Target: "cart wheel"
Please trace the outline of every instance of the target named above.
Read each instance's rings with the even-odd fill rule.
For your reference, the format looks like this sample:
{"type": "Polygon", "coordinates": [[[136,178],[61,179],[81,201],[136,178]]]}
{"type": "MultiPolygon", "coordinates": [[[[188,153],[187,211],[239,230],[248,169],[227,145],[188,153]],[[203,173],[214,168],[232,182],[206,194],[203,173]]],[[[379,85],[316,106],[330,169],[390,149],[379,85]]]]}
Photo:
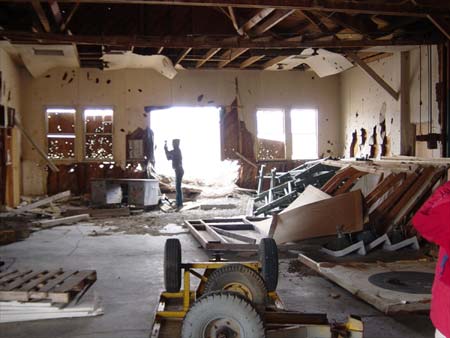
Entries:
{"type": "Polygon", "coordinates": [[[278,261],[278,249],[275,240],[271,238],[263,238],[259,245],[259,258],[261,265],[262,269],[261,273],[266,285],[268,291],[275,291],[277,287],[278,281],[278,268],[279,270],[278,261]]]}
{"type": "Polygon", "coordinates": [[[253,338],[265,338],[265,331],[262,319],[258,313],[249,301],[240,295],[229,292],[213,292],[200,298],[194,303],[185,316],[183,323],[181,337],[186,338],[228,337],[253,338]]]}
{"type": "Polygon", "coordinates": [[[229,264],[215,270],[209,275],[204,288],[204,294],[216,291],[227,291],[237,293],[249,300],[260,310],[264,310],[267,302],[267,291],[263,278],[254,270],[241,264],[229,264]]]}
{"type": "Polygon", "coordinates": [[[178,292],[181,287],[182,270],[181,272],[181,245],[179,239],[167,239],[165,244],[164,257],[164,281],[165,287],[167,292],[178,292]]]}

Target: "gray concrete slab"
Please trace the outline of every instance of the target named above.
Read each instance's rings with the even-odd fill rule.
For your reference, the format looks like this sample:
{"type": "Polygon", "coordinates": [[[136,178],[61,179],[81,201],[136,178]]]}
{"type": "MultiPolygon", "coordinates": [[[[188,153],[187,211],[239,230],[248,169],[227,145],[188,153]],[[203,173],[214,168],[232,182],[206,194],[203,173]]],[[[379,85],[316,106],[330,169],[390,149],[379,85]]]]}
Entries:
{"type": "MultiPolygon", "coordinates": [[[[159,294],[163,289],[163,250],[165,241],[168,236],[114,234],[107,236],[90,236],[98,228],[91,225],[75,225],[55,228],[34,233],[27,240],[0,247],[0,257],[16,268],[48,269],[58,267],[66,269],[96,269],[99,278],[89,292],[95,292],[101,296],[105,314],[99,317],[87,318],[50,320],[16,323],[0,324],[0,338],[48,338],[52,337],[63,338],[95,337],[100,338],[145,338],[149,336],[152,314],[157,304],[159,294]]],[[[315,313],[328,313],[330,319],[343,320],[349,313],[363,317],[366,327],[365,337],[372,338],[384,337],[391,338],[418,338],[433,337],[434,329],[426,315],[412,315],[393,317],[387,317],[369,305],[359,300],[344,290],[321,277],[287,272],[289,259],[283,259],[281,266],[281,275],[278,291],[289,309],[315,313]]],[[[182,241],[183,261],[202,261],[207,259],[207,255],[189,234],[176,235],[182,241]]],[[[249,260],[248,256],[240,259],[249,260]]]]}

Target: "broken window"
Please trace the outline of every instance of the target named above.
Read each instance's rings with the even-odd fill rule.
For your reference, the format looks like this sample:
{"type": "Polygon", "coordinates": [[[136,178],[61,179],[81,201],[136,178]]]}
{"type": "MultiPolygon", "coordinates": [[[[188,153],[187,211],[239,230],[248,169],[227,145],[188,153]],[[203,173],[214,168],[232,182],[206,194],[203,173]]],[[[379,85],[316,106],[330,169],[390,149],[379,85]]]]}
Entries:
{"type": "Polygon", "coordinates": [[[91,160],[113,160],[113,110],[110,108],[89,108],[84,110],[85,136],[85,158],[91,160]]]}
{"type": "Polygon", "coordinates": [[[257,111],[257,127],[258,149],[258,160],[285,159],[285,131],[284,110],[280,109],[261,109],[257,111]]]}
{"type": "Polygon", "coordinates": [[[314,159],[318,158],[318,146],[317,123],[317,110],[313,109],[292,109],[290,112],[292,137],[292,159],[314,159]]]}
{"type": "Polygon", "coordinates": [[[46,108],[47,122],[47,133],[48,153],[48,157],[52,159],[75,159],[75,118],[76,110],[73,108],[46,108]]]}

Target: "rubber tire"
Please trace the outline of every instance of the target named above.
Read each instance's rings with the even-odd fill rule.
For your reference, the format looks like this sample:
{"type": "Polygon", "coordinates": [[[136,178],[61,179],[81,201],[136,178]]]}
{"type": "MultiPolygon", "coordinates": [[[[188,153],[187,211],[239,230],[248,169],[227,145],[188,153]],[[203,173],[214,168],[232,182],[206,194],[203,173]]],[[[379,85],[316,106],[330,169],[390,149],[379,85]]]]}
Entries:
{"type": "Polygon", "coordinates": [[[238,323],[242,330],[241,334],[242,338],[266,338],[263,320],[251,303],[244,297],[238,294],[231,292],[213,292],[200,297],[192,306],[187,313],[183,321],[181,334],[181,338],[204,338],[204,331],[209,323],[213,320],[219,318],[229,318],[238,323]]]}
{"type": "Polygon", "coordinates": [[[259,260],[261,264],[261,274],[265,282],[268,291],[275,291],[277,287],[278,281],[279,270],[278,251],[277,245],[274,239],[270,238],[264,238],[260,241],[259,248],[259,260]]]}
{"type": "Polygon", "coordinates": [[[181,285],[182,273],[181,264],[182,258],[180,241],[177,239],[167,239],[165,244],[164,255],[164,282],[165,288],[167,292],[176,292],[180,291],[181,285]]]}
{"type": "Polygon", "coordinates": [[[258,310],[264,310],[267,303],[267,289],[264,281],[260,274],[254,270],[241,264],[229,264],[215,270],[209,275],[204,287],[204,294],[205,294],[217,291],[226,291],[222,289],[230,283],[237,282],[242,284],[247,287],[252,295],[252,299],[250,300],[258,310]]]}

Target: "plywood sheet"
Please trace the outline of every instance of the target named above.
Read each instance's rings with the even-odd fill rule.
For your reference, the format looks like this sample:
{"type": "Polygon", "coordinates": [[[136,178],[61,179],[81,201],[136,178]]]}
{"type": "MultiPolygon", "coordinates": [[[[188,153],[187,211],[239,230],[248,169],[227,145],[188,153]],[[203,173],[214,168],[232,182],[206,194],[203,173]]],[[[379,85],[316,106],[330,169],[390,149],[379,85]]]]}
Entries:
{"type": "MultiPolygon", "coordinates": [[[[334,235],[337,234],[337,229],[341,228],[343,232],[350,233],[363,230],[363,207],[361,191],[350,192],[297,207],[279,214],[277,223],[270,225],[268,221],[254,223],[255,227],[259,229],[262,233],[273,233],[273,237],[278,244],[311,238],[334,235]],[[275,230],[271,228],[275,226],[275,230]]],[[[308,198],[314,198],[311,194],[308,198]]]]}
{"type": "Polygon", "coordinates": [[[424,260],[401,261],[386,263],[382,262],[366,263],[340,263],[342,264],[315,261],[306,255],[300,254],[299,257],[300,261],[306,265],[368,303],[372,305],[379,310],[386,314],[391,314],[401,312],[407,312],[426,311],[430,309],[431,294],[414,294],[389,290],[379,287],[369,282],[369,277],[375,274],[396,271],[410,271],[430,273],[434,273],[435,263],[424,260]]]}

